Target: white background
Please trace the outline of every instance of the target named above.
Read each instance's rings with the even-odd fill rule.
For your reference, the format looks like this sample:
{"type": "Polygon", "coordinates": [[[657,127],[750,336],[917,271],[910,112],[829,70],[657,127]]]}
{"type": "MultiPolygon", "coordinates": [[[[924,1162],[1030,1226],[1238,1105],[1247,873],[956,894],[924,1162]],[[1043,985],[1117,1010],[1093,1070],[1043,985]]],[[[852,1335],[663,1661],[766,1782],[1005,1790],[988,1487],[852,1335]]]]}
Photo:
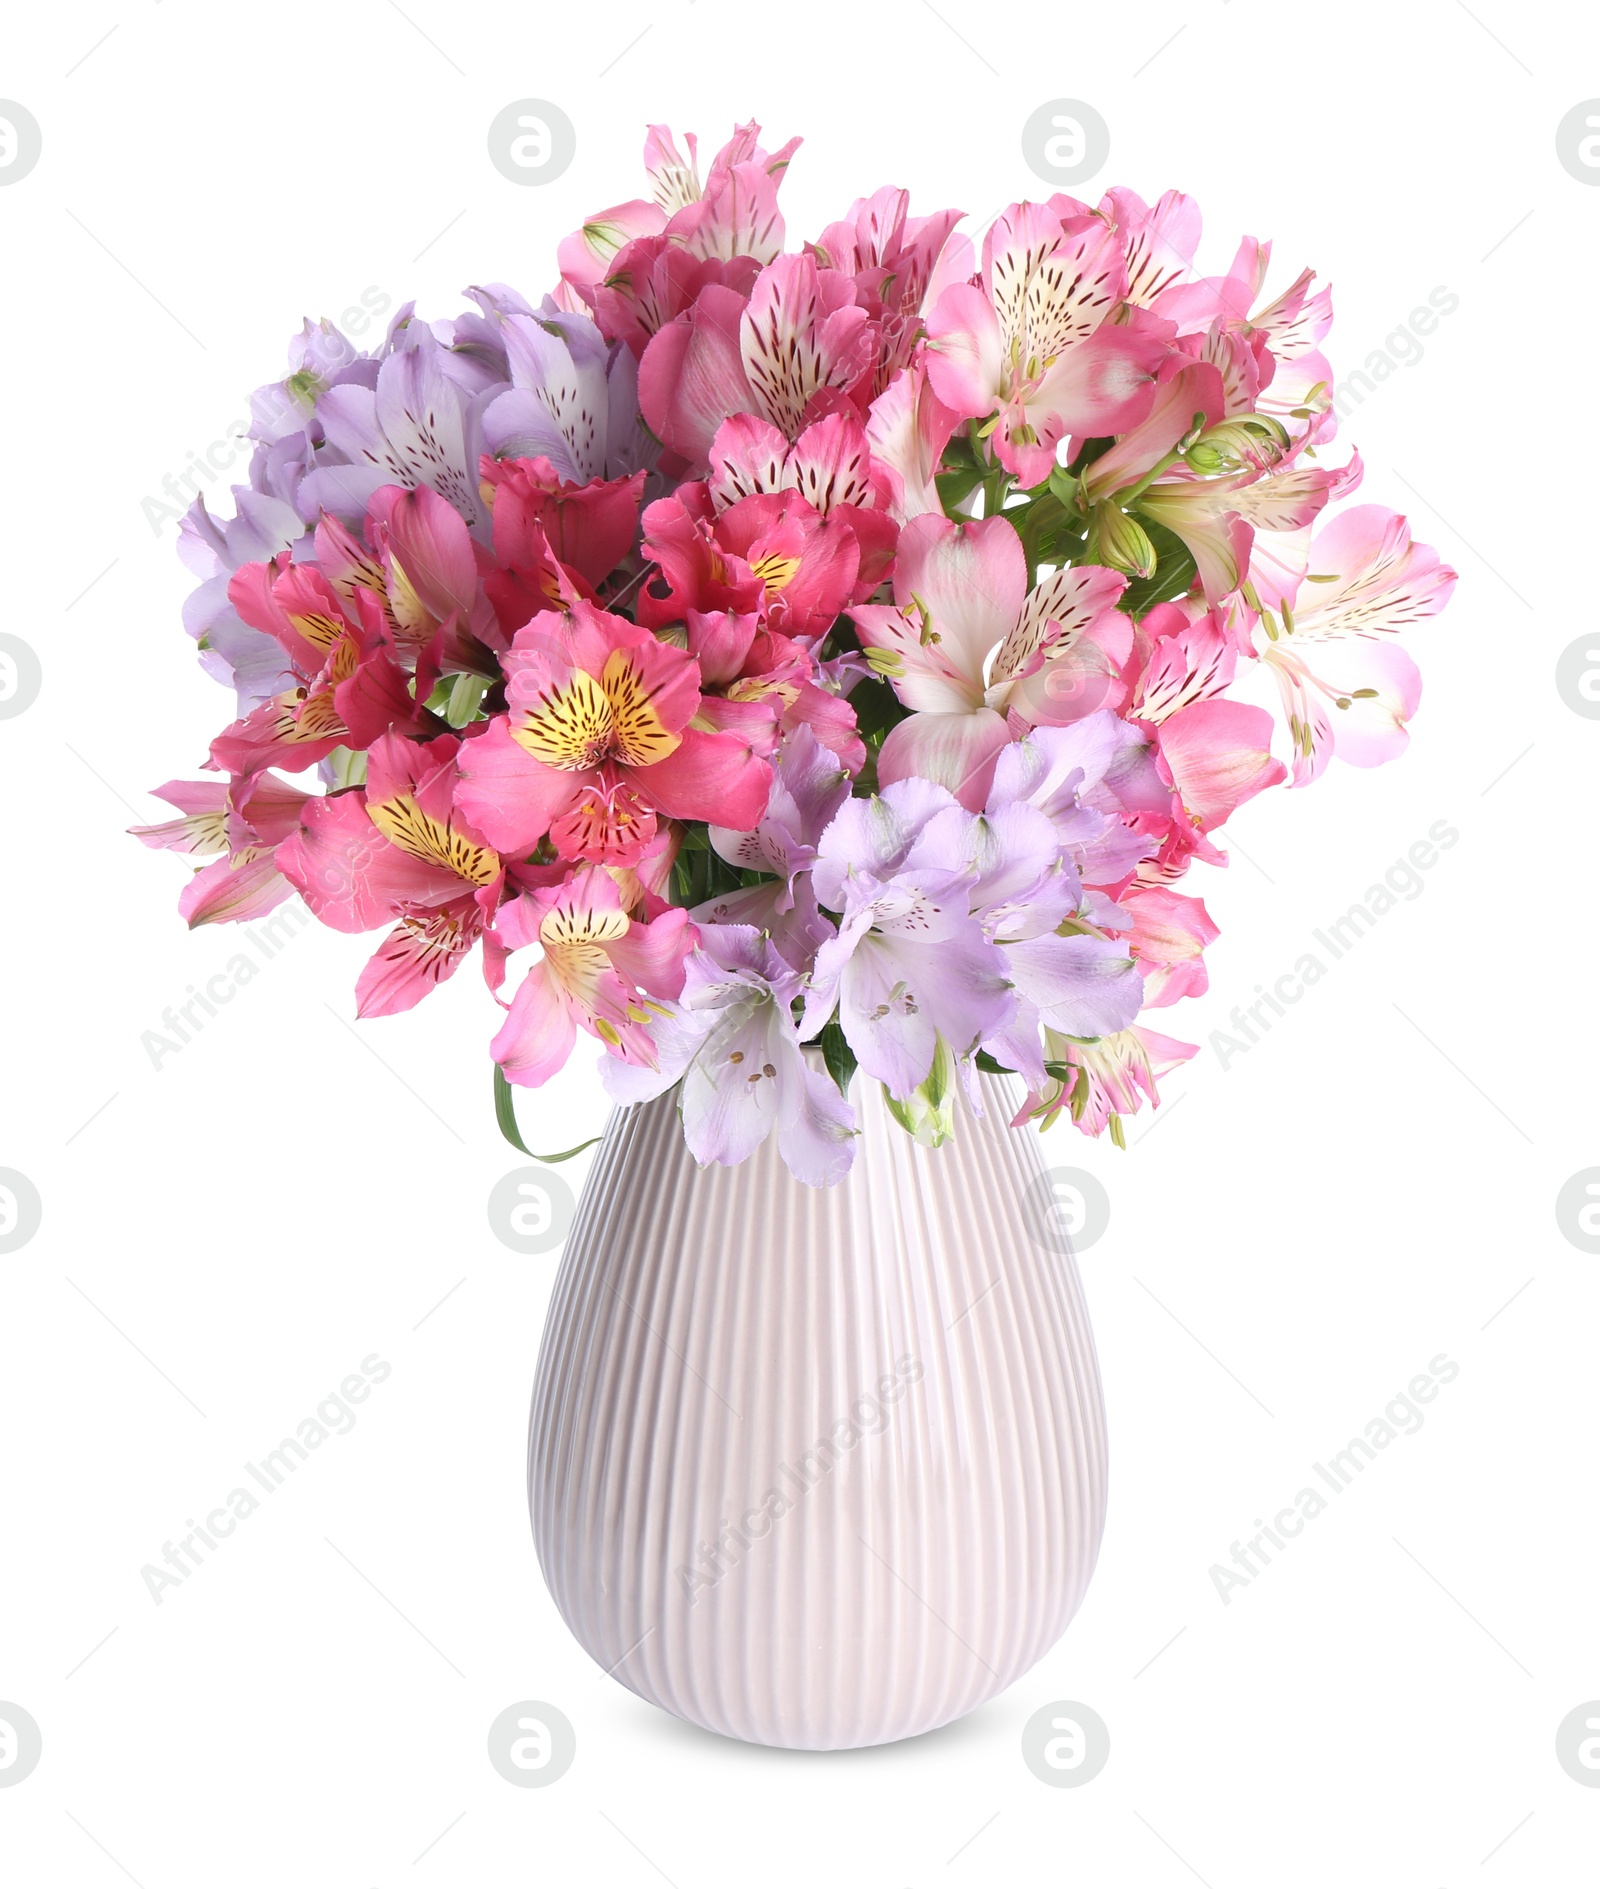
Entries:
{"type": "MultiPolygon", "coordinates": [[[[1557,697],[1556,656],[1593,627],[1596,238],[1600,196],[1557,165],[1556,123],[1600,87],[1600,31],[1575,8],[1445,0],[1291,8],[1249,0],[1091,9],[742,4],[212,6],[121,2],[12,10],[0,81],[44,126],[42,163],[1,198],[6,629],[40,652],[44,692],[0,733],[7,909],[0,1163],[29,1175],[45,1203],[38,1237],[0,1261],[0,1693],[40,1721],[44,1762],[0,1801],[0,1873],[8,1885],[625,1885],[1054,1883],[1445,1886],[1593,1882],[1600,1800],[1556,1764],[1556,1724],[1600,1691],[1593,1349],[1600,1267],[1557,1227],[1558,1188],[1600,1158],[1592,1097],[1596,725],[1557,697]],[[1441,285],[1461,304],[1346,426],[1370,467],[1363,497],[1394,503],[1462,574],[1454,606],[1409,641],[1427,680],[1407,757],[1248,806],[1231,870],[1191,875],[1221,927],[1209,997],[1153,1019],[1201,1044],[1441,819],[1461,840],[1272,1033],[1225,1068],[1208,1047],[1174,1079],[1158,1131],[1125,1154],[1062,1132],[1054,1158],[1102,1178],[1112,1227],[1082,1260],[1107,1383],[1114,1489],[1101,1566],[1076,1624],[1039,1667],[970,1719],[901,1746],[823,1757],[746,1748],[688,1728],[606,1680],[568,1636],[539,1580],[523,1505],[524,1413],[555,1260],[518,1258],[491,1237],[484,1199],[513,1164],[489,1113],[490,999],[471,973],[410,1016],[352,1029],[352,986],[369,941],[305,929],[184,1049],[154,1069],[140,1037],[241,948],[235,934],[175,918],[183,865],[124,838],[156,782],[192,773],[228,710],[178,626],[189,579],[140,503],[236,423],[303,314],[337,316],[370,288],[441,315],[474,280],[547,288],[557,240],[587,212],[640,193],[643,126],[663,118],[714,148],[739,116],[807,140],[781,195],[794,242],[885,181],[983,217],[1031,191],[1018,132],[1037,104],[1066,95],[1095,103],[1113,133],[1105,184],[1189,190],[1206,211],[1205,266],[1224,268],[1242,231],[1277,240],[1277,285],[1308,261],[1336,285],[1335,363],[1356,366],[1441,285]],[[340,1435],[158,1608],[139,1572],[373,1351],[393,1370],[340,1435]],[[1270,1569],[1223,1605],[1207,1572],[1442,1351],[1460,1376],[1270,1569]],[[489,1721],[527,1697],[557,1703],[577,1727],[578,1761],[551,1789],[515,1791],[487,1763],[489,1721]],[[578,127],[577,161],[547,189],[515,187],[486,158],[490,118],[526,95],[560,102],[578,127]],[[1111,1726],[1111,1763],[1088,1787],[1048,1790],[1021,1762],[1022,1723],[1057,1699],[1089,1702],[1111,1726]]],[[[532,1146],[567,1146],[605,1119],[586,1057],[523,1110],[532,1146]]]]}

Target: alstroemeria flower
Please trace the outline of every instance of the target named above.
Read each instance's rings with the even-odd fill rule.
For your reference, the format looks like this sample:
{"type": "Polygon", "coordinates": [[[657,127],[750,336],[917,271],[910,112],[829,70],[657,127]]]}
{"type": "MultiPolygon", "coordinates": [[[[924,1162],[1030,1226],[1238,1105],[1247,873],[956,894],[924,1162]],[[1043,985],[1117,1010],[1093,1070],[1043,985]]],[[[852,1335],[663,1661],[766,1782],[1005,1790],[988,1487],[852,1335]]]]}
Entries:
{"type": "Polygon", "coordinates": [[[652,433],[692,466],[706,466],[719,426],[733,414],[750,413],[771,423],[788,439],[795,439],[806,425],[844,407],[849,396],[869,377],[872,364],[867,312],[856,305],[853,281],[836,271],[819,268],[810,255],[782,255],[762,269],[747,299],[726,286],[706,286],[689,311],[657,331],[639,364],[639,402],[652,433]]]}
{"type": "Polygon", "coordinates": [[[875,470],[887,487],[889,512],[900,523],[924,513],[945,514],[936,482],[945,450],[959,423],[959,417],[938,398],[929,379],[926,360],[916,360],[895,378],[872,404],[865,427],[875,470]]]}
{"type": "Polygon", "coordinates": [[[854,1115],[829,1075],[806,1061],[790,1014],[802,980],[756,928],[701,926],[699,949],[689,958],[681,998],[652,1029],[659,1067],[651,1071],[606,1060],[601,1069],[608,1093],[621,1105],[652,1099],[681,1079],[680,1111],[685,1140],[696,1162],[736,1165],[774,1134],[780,1154],[794,1176],[810,1186],[833,1186],[850,1169],[854,1154],[854,1115]]]}
{"type": "Polygon", "coordinates": [[[774,154],[759,146],[760,126],[753,122],[740,126],[713,159],[703,186],[697,171],[697,138],[687,133],[688,157],[681,155],[668,126],[651,125],[643,153],[653,201],[635,200],[594,214],[562,242],[557,253],[565,286],[598,311],[610,339],[618,336],[607,324],[606,294],[635,289],[644,263],[642,245],[651,245],[650,260],[668,255],[700,268],[743,258],[757,265],[772,261],[783,248],[784,224],[777,203],[777,189],[800,140],[793,139],[774,154]]]}
{"type": "Polygon", "coordinates": [[[1319,777],[1335,754],[1357,766],[1374,767],[1399,755],[1409,742],[1406,724],[1420,701],[1421,678],[1412,659],[1391,640],[1403,629],[1436,614],[1446,603],[1458,578],[1432,547],[1413,541],[1406,518],[1377,505],[1352,507],[1324,525],[1304,548],[1288,550],[1289,563],[1261,560],[1251,574],[1266,634],[1258,653],[1278,684],[1293,746],[1293,780],[1297,787],[1319,777]]]}
{"type": "Polygon", "coordinates": [[[966,880],[969,909],[1000,954],[1000,969],[1015,993],[1009,1012],[984,1040],[983,1048],[1007,1066],[1042,1082],[1041,1024],[1084,1038],[1107,1034],[1134,1022],[1143,996],[1141,978],[1126,948],[1102,936],[1088,918],[1082,884],[1070,861],[1063,858],[1052,819],[1038,808],[1018,799],[980,816],[951,805],[932,815],[906,856],[901,870],[914,873],[929,866],[955,867],[966,880]]]}
{"type": "MultiPolygon", "coordinates": [[[[750,497],[794,491],[819,518],[842,521],[856,540],[858,554],[850,600],[863,601],[872,594],[890,567],[898,534],[895,521],[884,507],[891,489],[888,481],[874,464],[865,431],[855,414],[833,413],[803,429],[792,446],[777,428],[751,414],[734,415],[719,428],[711,449],[708,495],[715,512],[726,513],[750,497]]],[[[790,626],[790,634],[812,634],[790,626]]]]}
{"type": "Polygon", "coordinates": [[[1138,1025],[1093,1043],[1079,1043],[1049,1030],[1045,1034],[1046,1060],[1066,1067],[1066,1080],[1052,1077],[1028,1095],[1012,1126],[1035,1123],[1042,1129],[1048,1128],[1064,1110],[1083,1132],[1097,1136],[1110,1124],[1114,1137],[1120,1141],[1120,1115],[1138,1112],[1146,1098],[1154,1109],[1160,1103],[1156,1080],[1196,1055],[1197,1046],[1171,1039],[1138,1025]]]}
{"type": "Polygon", "coordinates": [[[393,928],[357,981],[358,1015],[385,1015],[411,1008],[459,967],[493,912],[503,884],[503,863],[457,806],[457,737],[446,735],[424,745],[387,735],[370,749],[365,788],[310,801],[302,811],[300,828],[277,848],[277,865],[317,917],[337,931],[360,932],[394,920],[393,928]]]}
{"type": "Polygon", "coordinates": [[[1160,724],[1157,735],[1159,755],[1189,819],[1203,832],[1222,826],[1244,802],[1286,778],[1286,768],[1271,755],[1272,717],[1260,707],[1224,699],[1209,699],[1182,708],[1160,724]]]}
{"type": "Polygon", "coordinates": [[[639,527],[639,511],[646,475],[642,470],[622,479],[594,478],[583,484],[562,478],[548,457],[495,459],[486,455],[480,463],[481,489],[491,508],[495,561],[505,570],[534,568],[546,550],[594,591],[632,551],[639,527]]]}
{"type": "Polygon", "coordinates": [[[879,778],[884,784],[919,776],[946,786],[970,809],[984,805],[996,755],[1019,731],[1040,723],[1066,723],[1108,705],[1107,698],[1123,692],[1117,673],[1132,647],[1132,623],[1115,608],[1127,581],[1121,573],[1095,566],[1065,567],[1028,590],[1026,560],[1015,528],[1002,516],[961,524],[930,513],[914,518],[902,531],[895,565],[894,605],[855,606],[849,613],[879,672],[889,677],[901,701],[917,712],[892,727],[879,757],[879,778]]]}
{"type": "Polygon", "coordinates": [[[242,921],[262,916],[290,896],[293,889],[275,864],[275,847],[298,827],[302,809],[311,797],[267,772],[220,782],[170,781],[152,792],[179,810],[178,819],[128,829],[147,846],[194,856],[224,854],[196,872],[180,896],[179,910],[191,929],[207,923],[242,921]]]}
{"type": "Polygon", "coordinates": [[[1163,1007],[1185,997],[1203,995],[1209,982],[1202,952],[1219,934],[1201,899],[1180,895],[1167,886],[1135,886],[1120,895],[1119,904],[1133,921],[1128,943],[1144,979],[1143,1003],[1148,1007],[1163,1007]]]}
{"type": "Polygon", "coordinates": [[[495,458],[546,459],[561,480],[580,486],[597,479],[621,479],[653,464],[657,451],[639,424],[636,362],[627,348],[608,342],[588,316],[549,307],[535,312],[506,293],[479,290],[478,295],[497,323],[512,386],[494,397],[482,414],[483,448],[495,458]]]}
{"type": "Polygon", "coordinates": [[[391,728],[422,729],[428,723],[424,702],[433,682],[424,664],[418,663],[419,700],[394,652],[393,634],[371,589],[357,589],[362,628],[352,622],[337,591],[314,565],[279,563],[243,565],[230,580],[229,594],[242,619],[275,637],[285,652],[293,683],[223,731],[211,744],[211,764],[233,775],[252,774],[273,766],[296,772],[325,759],[336,747],[364,748],[391,728]]]}
{"type": "Polygon", "coordinates": [[[1169,809],[1171,791],[1161,782],[1141,731],[1104,709],[1066,727],[1038,727],[1001,751],[997,760],[987,811],[993,816],[1018,803],[1035,808],[1049,820],[1058,846],[1088,887],[1119,887],[1153,848],[1151,840],[1128,825],[1122,816],[1147,808],[1169,809]]]}
{"type": "Polygon", "coordinates": [[[1125,298],[1127,280],[1122,241],[1115,231],[1098,222],[1069,234],[1049,207],[1020,202],[1005,210],[985,235],[981,286],[962,284],[945,289],[928,320],[927,372],[940,401],[961,417],[999,414],[992,441],[1000,461],[1025,487],[1039,484],[1055,469],[1057,445],[1069,435],[1100,436],[1124,431],[1141,419],[1153,396],[1155,372],[1171,347],[1159,323],[1110,321],[1125,298]]]}
{"type": "Polygon", "coordinates": [[[656,833],[656,813],[690,821],[726,817],[741,824],[755,821],[766,801],[771,772],[743,736],[691,726],[700,702],[700,673],[694,660],[640,626],[579,600],[568,614],[544,612],[518,633],[505,659],[507,710],[465,741],[460,760],[460,803],[500,852],[524,857],[548,834],[563,857],[626,865],[636,861],[656,833]]]}
{"type": "Polygon", "coordinates": [[[821,745],[810,727],[802,726],[786,736],[774,761],[774,773],[767,808],[751,830],[737,830],[714,823],[707,834],[714,851],[735,866],[771,874],[782,882],[774,909],[785,912],[792,905],[796,879],[815,864],[820,837],[850,794],[850,776],[837,756],[821,745]]]}
{"type": "Polygon", "coordinates": [[[938,814],[959,807],[953,795],[922,779],[890,785],[879,797],[847,800],[822,836],[812,880],[820,904],[841,914],[838,934],[819,949],[800,1031],[805,1038],[817,1034],[837,1007],[841,1028],[863,1071],[883,1082],[893,1099],[905,1101],[930,1074],[942,1041],[960,1063],[1009,1017],[1014,1001],[1001,954],[969,911],[973,872],[951,834],[949,844],[932,844],[912,859],[913,849],[938,814]]]}
{"type": "Polygon", "coordinates": [[[491,1045],[491,1054],[512,1083],[539,1087],[565,1065],[581,1027],[624,1062],[654,1067],[657,1057],[650,1026],[665,1013],[661,1002],[683,991],[685,957],[695,940],[695,929],[683,909],[669,906],[648,922],[629,915],[614,877],[600,866],[585,865],[561,884],[524,892],[501,907],[489,938],[491,983],[499,989],[510,955],[523,947],[538,947],[541,955],[524,973],[511,1001],[507,1018],[491,1045]]]}
{"type": "Polygon", "coordinates": [[[364,517],[374,493],[384,485],[432,489],[471,527],[484,516],[474,473],[482,450],[474,400],[486,377],[469,359],[442,346],[425,324],[413,322],[400,331],[398,344],[366,382],[346,376],[316,398],[315,419],[327,442],[299,488],[298,504],[309,518],[324,510],[351,524],[364,517]]]}
{"type": "Polygon", "coordinates": [[[867,309],[872,320],[873,360],[872,392],[881,394],[893,376],[907,365],[922,330],[920,318],[926,303],[933,301],[944,285],[971,271],[971,248],[964,238],[950,242],[963,213],[951,209],[920,218],[909,216],[910,195],[906,190],[885,186],[868,199],[857,199],[844,219],[826,227],[810,248],[821,265],[853,277],[857,303],[867,309]]]}
{"type": "Polygon", "coordinates": [[[814,641],[825,635],[857,590],[860,550],[857,536],[843,515],[824,517],[794,490],[755,494],[714,512],[704,485],[693,484],[647,508],[644,519],[646,552],[660,565],[660,588],[648,584],[639,601],[640,619],[657,626],[684,619],[690,611],[755,610],[763,622],[790,637],[814,641]]]}

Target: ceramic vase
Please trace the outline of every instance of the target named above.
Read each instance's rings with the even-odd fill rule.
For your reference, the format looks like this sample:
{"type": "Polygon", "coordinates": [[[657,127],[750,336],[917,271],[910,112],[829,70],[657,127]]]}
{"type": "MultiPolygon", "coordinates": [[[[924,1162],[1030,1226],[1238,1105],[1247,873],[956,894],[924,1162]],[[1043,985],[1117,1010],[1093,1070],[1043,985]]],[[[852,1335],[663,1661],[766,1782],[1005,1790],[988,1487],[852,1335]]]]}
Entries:
{"type": "Polygon", "coordinates": [[[572,1633],[606,1672],[655,1705],[712,1731],[759,1744],[820,1750],[873,1745],[928,1731],[972,1710],[1022,1676],[1065,1632],[1091,1578],[1106,1511],[1106,1437],[1097,1363],[1079,1276],[1055,1221],[1037,1133],[1012,1129],[1014,1085],[983,1075],[984,1115],[962,1108],[955,1138],[938,1149],[917,1145],[890,1116],[878,1084],[858,1079],[851,1091],[862,1136],[852,1173],[835,1189],[811,1189],[790,1177],[770,1140],[740,1167],[698,1169],[684,1144],[673,1094],[613,1115],[565,1247],[540,1355],[530,1423],[529,1490],[536,1549],[551,1592],[572,1633]]]}

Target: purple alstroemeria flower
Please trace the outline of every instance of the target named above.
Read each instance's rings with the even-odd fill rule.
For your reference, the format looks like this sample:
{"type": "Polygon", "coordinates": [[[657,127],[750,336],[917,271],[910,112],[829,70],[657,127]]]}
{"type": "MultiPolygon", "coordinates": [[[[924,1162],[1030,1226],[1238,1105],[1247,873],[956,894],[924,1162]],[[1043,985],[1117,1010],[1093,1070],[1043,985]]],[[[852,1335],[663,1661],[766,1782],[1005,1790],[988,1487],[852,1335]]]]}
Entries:
{"type": "Polygon", "coordinates": [[[774,875],[781,883],[773,908],[781,914],[793,904],[797,877],[814,866],[821,836],[851,793],[851,777],[836,755],[822,745],[809,725],[801,724],[786,736],[773,760],[774,773],[767,810],[753,831],[743,832],[714,825],[709,828],[709,841],[717,853],[732,865],[774,875]]]}
{"type": "Polygon", "coordinates": [[[659,450],[639,421],[638,363],[623,343],[608,344],[594,323],[584,315],[560,309],[549,297],[537,312],[508,290],[473,290],[475,299],[498,327],[511,384],[487,402],[482,420],[484,448],[497,457],[544,457],[562,479],[581,484],[595,478],[619,478],[654,466],[659,450]]]}
{"type": "Polygon", "coordinates": [[[1101,710],[1067,726],[1038,726],[998,755],[987,810],[991,816],[1020,803],[1045,814],[1064,852],[1088,886],[1118,885],[1155,847],[1155,841],[1130,829],[1119,816],[1124,810],[1137,811],[1148,800],[1158,804],[1167,791],[1156,776],[1146,737],[1108,710],[1101,710]]]}
{"type": "Polygon", "coordinates": [[[834,1185],[854,1161],[854,1115],[830,1076],[807,1063],[790,1012],[803,980],[754,927],[702,925],[700,948],[687,960],[684,993],[650,1026],[659,1063],[655,1069],[630,1066],[608,1056],[602,1059],[602,1076],[611,1098],[624,1105],[653,1098],[682,1079],[680,1109],[685,1141],[697,1162],[736,1165],[773,1134],[780,1154],[795,1177],[810,1186],[834,1185]]]}
{"type": "Polygon", "coordinates": [[[1022,800],[977,816],[954,804],[934,813],[906,855],[904,868],[957,868],[965,880],[970,913],[999,953],[1001,972],[1013,987],[1014,1001],[1005,1019],[981,1044],[990,1055],[1034,1079],[1042,1078],[1041,1024],[1071,1036],[1093,1038],[1128,1026],[1137,1015],[1144,994],[1140,972],[1124,946],[1081,929],[1087,919],[1086,898],[1077,869],[1063,854],[1057,823],[1073,818],[1064,789],[1054,795],[1055,818],[1022,800]]]}
{"type": "Polygon", "coordinates": [[[819,949],[801,1028],[807,1038],[820,1030],[837,1007],[841,1028],[863,1071],[884,1083],[893,1099],[905,1101],[930,1074],[942,1039],[961,1063],[1006,1022],[1015,1003],[1001,956],[969,909],[972,868],[961,847],[962,829],[937,817],[960,807],[948,790],[911,778],[872,798],[848,800],[823,835],[812,875],[819,904],[842,915],[837,936],[819,949]]]}

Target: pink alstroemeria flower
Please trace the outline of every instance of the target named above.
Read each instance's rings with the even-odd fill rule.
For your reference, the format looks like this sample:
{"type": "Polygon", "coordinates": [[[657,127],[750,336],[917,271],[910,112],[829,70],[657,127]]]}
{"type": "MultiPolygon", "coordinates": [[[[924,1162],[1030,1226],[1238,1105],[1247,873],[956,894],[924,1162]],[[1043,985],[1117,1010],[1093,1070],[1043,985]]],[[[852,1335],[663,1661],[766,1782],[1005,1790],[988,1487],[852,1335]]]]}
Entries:
{"type": "Polygon", "coordinates": [[[1287,562],[1259,560],[1251,573],[1265,635],[1259,654],[1277,682],[1293,745],[1294,785],[1316,780],[1336,753],[1355,766],[1372,767],[1397,757],[1408,744],[1407,722],[1420,703],[1421,677],[1413,661],[1392,639],[1402,630],[1439,612],[1448,600],[1458,578],[1432,547],[1413,541],[1407,519],[1378,505],[1354,506],[1326,523],[1306,546],[1290,548],[1287,562]]]}
{"type": "Polygon", "coordinates": [[[337,931],[359,932],[397,921],[357,982],[358,1016],[387,1015],[411,1008],[457,969],[492,915],[504,882],[502,861],[456,805],[458,738],[448,734],[424,745],[387,735],[370,749],[365,788],[310,801],[302,812],[300,829],[278,847],[277,864],[317,917],[337,931]]]}
{"type": "Polygon", "coordinates": [[[1271,753],[1272,718],[1266,710],[1245,703],[1215,698],[1193,702],[1164,720],[1157,730],[1158,753],[1187,817],[1200,832],[1208,832],[1224,824],[1244,801],[1287,778],[1287,770],[1271,753]]]}
{"type": "Polygon", "coordinates": [[[912,519],[901,532],[894,576],[895,605],[857,605],[849,613],[876,669],[890,679],[898,696],[915,713],[893,726],[879,754],[879,781],[885,784],[918,776],[946,787],[972,811],[984,806],[997,753],[1026,728],[1039,724],[1064,724],[1106,706],[1119,706],[1119,672],[1132,647],[1132,622],[1115,608],[1127,581],[1121,573],[1090,565],[1060,569],[1028,592],[1025,555],[1015,529],[1003,516],[960,524],[929,512],[912,519]]]}
{"type": "Polygon", "coordinates": [[[1134,920],[1127,942],[1144,978],[1143,1002],[1146,1007],[1165,1007],[1185,997],[1203,995],[1209,982],[1202,953],[1220,934],[1200,899],[1180,894],[1165,886],[1134,886],[1119,896],[1118,903],[1134,920]]]}
{"type": "Polygon", "coordinates": [[[1160,1103],[1156,1080],[1196,1055],[1198,1048],[1137,1025],[1092,1043],[1080,1043],[1046,1029],[1045,1048],[1047,1059],[1067,1066],[1067,1081],[1052,1079],[1028,1095],[1012,1126],[1034,1123],[1047,1129],[1064,1109],[1082,1132],[1098,1136],[1110,1123],[1114,1139],[1120,1140],[1119,1115],[1138,1112],[1146,1098],[1154,1108],[1160,1103]]]}
{"type": "Polygon", "coordinates": [[[992,439],[1000,462],[1026,487],[1043,482],[1057,464],[1057,445],[1069,435],[1100,436],[1123,432],[1140,421],[1153,398],[1155,372],[1169,351],[1171,328],[1142,317],[1125,325],[1109,321],[1126,297],[1127,279],[1122,242],[1116,231],[1097,221],[1070,234],[1050,207],[1019,202],[1002,213],[985,235],[981,285],[961,284],[944,289],[928,320],[927,372],[938,398],[961,418],[999,414],[992,439]]]}
{"type": "Polygon", "coordinates": [[[720,284],[704,287],[691,309],[660,329],[648,344],[639,366],[639,404],[653,434],[692,466],[706,466],[719,426],[732,415],[749,412],[770,423],[791,441],[811,422],[846,408],[850,395],[870,377],[872,354],[867,311],[856,305],[854,282],[838,271],[820,268],[809,254],[781,256],[761,270],[748,297],[720,284]]]}
{"type": "Polygon", "coordinates": [[[771,773],[746,736],[694,725],[701,698],[699,666],[686,652],[658,640],[645,628],[578,599],[568,613],[544,612],[518,632],[504,661],[508,709],[467,739],[460,754],[459,804],[500,852],[524,858],[548,833],[560,855],[622,866],[636,863],[655,836],[658,813],[685,820],[727,819],[736,824],[753,823],[766,803],[771,773]]]}
{"type": "Polygon", "coordinates": [[[169,782],[152,792],[179,810],[179,818],[128,830],[147,846],[194,856],[225,854],[197,871],[179,898],[179,911],[191,928],[210,923],[242,921],[262,916],[291,895],[293,888],[276,867],[274,849],[298,827],[302,808],[311,797],[267,772],[223,782],[169,782]]]}
{"type": "Polygon", "coordinates": [[[615,878],[601,866],[585,865],[561,884],[522,893],[502,906],[486,945],[491,986],[500,989],[511,954],[524,947],[537,947],[541,954],[522,977],[490,1052],[513,1084],[538,1087],[565,1066],[580,1026],[624,1062],[655,1067],[656,1051],[647,1025],[665,1013],[661,1000],[676,998],[683,990],[685,957],[695,943],[695,928],[683,908],[665,907],[649,922],[630,916],[615,878]]]}
{"type": "Polygon", "coordinates": [[[643,154],[652,199],[631,201],[593,214],[558,246],[563,283],[574,302],[597,308],[604,329],[607,293],[637,291],[639,276],[658,258],[669,257],[702,267],[745,257],[760,265],[774,259],[782,250],[785,232],[776,191],[800,141],[798,137],[770,155],[759,146],[760,127],[754,121],[739,127],[713,159],[703,186],[697,171],[698,144],[694,134],[686,134],[687,159],[680,152],[668,126],[650,125],[643,154]]]}

